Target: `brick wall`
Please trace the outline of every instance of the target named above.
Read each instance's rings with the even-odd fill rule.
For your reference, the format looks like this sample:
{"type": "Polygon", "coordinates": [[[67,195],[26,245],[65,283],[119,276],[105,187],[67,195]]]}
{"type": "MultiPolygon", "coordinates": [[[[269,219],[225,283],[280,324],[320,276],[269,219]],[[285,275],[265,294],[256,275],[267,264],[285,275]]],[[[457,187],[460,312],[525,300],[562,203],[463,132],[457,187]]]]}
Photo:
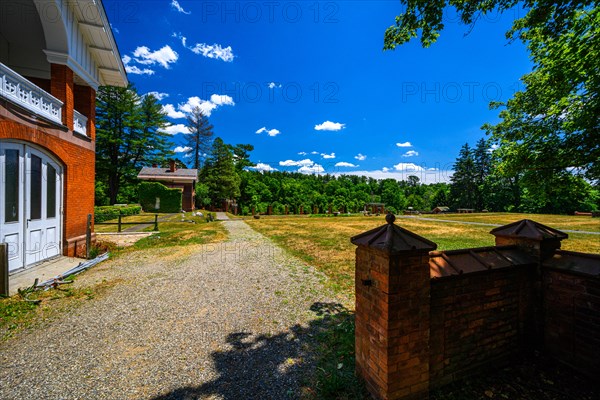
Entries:
{"type": "Polygon", "coordinates": [[[69,131],[63,131],[50,127],[37,126],[31,122],[22,120],[18,122],[8,109],[0,107],[0,139],[9,139],[18,140],[40,146],[55,157],[63,165],[64,173],[63,198],[63,240],[63,254],[70,256],[85,254],[85,238],[87,218],[88,213],[93,215],[94,199],[95,155],[93,143],[86,139],[78,137],[69,131]]]}
{"type": "Polygon", "coordinates": [[[357,374],[363,377],[370,392],[377,399],[427,399],[429,390],[521,359],[527,352],[538,350],[596,379],[600,365],[600,255],[561,251],[560,244],[567,234],[529,220],[523,220],[491,230],[496,237],[496,247],[435,252],[417,252],[435,244],[393,225],[394,217],[386,218],[391,227],[375,229],[352,238],[352,242],[358,246],[356,253],[356,352],[357,374]]]}
{"type": "Polygon", "coordinates": [[[531,286],[529,278],[532,266],[523,268],[509,268],[479,273],[458,275],[431,281],[431,329],[430,352],[430,379],[432,388],[439,387],[469,375],[478,373],[488,368],[495,368],[518,357],[527,339],[528,327],[527,322],[530,311],[530,300],[531,286]]]}
{"type": "Polygon", "coordinates": [[[543,301],[544,319],[544,343],[546,351],[555,358],[570,365],[579,371],[596,379],[600,368],[600,277],[573,273],[568,271],[544,269],[543,276],[544,297],[543,301]]]}

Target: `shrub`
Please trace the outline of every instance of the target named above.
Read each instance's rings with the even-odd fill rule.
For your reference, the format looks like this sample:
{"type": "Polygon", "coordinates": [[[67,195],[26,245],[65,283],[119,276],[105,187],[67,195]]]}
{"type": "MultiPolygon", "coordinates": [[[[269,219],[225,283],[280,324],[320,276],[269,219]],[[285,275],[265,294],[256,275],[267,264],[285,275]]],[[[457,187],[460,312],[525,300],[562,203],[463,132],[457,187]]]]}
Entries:
{"type": "Polygon", "coordinates": [[[176,188],[172,189],[158,182],[142,182],[139,186],[139,190],[140,204],[143,210],[147,212],[156,212],[173,213],[180,212],[182,208],[182,191],[176,188]],[[157,199],[160,200],[159,208],[156,210],[157,199]]]}
{"type": "Polygon", "coordinates": [[[124,216],[135,215],[139,214],[142,208],[138,205],[128,205],[124,206],[103,206],[94,208],[94,221],[96,223],[118,218],[119,214],[124,216]]]}

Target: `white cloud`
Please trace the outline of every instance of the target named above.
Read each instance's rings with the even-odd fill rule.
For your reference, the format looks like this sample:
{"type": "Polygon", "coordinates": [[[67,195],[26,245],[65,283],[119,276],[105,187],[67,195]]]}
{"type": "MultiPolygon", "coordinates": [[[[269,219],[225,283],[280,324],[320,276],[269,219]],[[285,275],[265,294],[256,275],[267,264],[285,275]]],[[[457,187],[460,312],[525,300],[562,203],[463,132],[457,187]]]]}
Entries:
{"type": "Polygon", "coordinates": [[[404,155],[403,153],[402,157],[410,157],[417,156],[420,154],[417,151],[411,150],[409,151],[407,151],[404,155]]]}
{"type": "Polygon", "coordinates": [[[299,152],[296,154],[301,155],[307,155],[307,153],[305,152],[299,152]]]}
{"type": "Polygon", "coordinates": [[[341,123],[334,122],[328,121],[326,121],[321,124],[315,125],[314,129],[318,131],[339,131],[345,127],[345,124],[341,123]]]}
{"type": "Polygon", "coordinates": [[[334,152],[333,152],[330,154],[321,153],[321,156],[325,159],[335,159],[335,157],[336,157],[334,152]]]}
{"type": "Polygon", "coordinates": [[[281,88],[283,86],[280,84],[278,84],[274,82],[269,82],[267,86],[271,89],[277,88],[281,88]]]}
{"type": "Polygon", "coordinates": [[[178,146],[173,149],[173,151],[176,153],[182,153],[187,152],[191,150],[192,150],[192,148],[187,146],[186,147],[178,146]]]}
{"type": "Polygon", "coordinates": [[[279,130],[275,129],[267,129],[266,127],[262,127],[255,132],[256,134],[260,134],[264,132],[266,132],[269,136],[273,137],[281,133],[279,130]]]}
{"type": "Polygon", "coordinates": [[[231,46],[223,47],[219,44],[209,45],[205,43],[197,43],[193,46],[187,46],[187,38],[177,33],[173,33],[172,36],[180,39],[183,46],[196,54],[201,55],[208,58],[219,59],[226,62],[232,62],[235,57],[231,46]]]}
{"type": "Polygon", "coordinates": [[[261,172],[268,171],[266,172],[277,171],[277,169],[272,167],[268,164],[264,163],[258,163],[253,167],[248,167],[251,169],[261,172]]]}
{"type": "Polygon", "coordinates": [[[197,96],[189,97],[187,101],[183,103],[178,104],[177,109],[184,113],[190,113],[194,107],[198,107],[208,118],[214,110],[223,105],[227,105],[232,106],[236,104],[231,97],[226,95],[218,95],[214,94],[209,98],[212,100],[206,100],[202,99],[197,96]]]}
{"type": "Polygon", "coordinates": [[[233,98],[227,95],[222,95],[212,94],[210,98],[210,101],[218,106],[223,105],[230,105],[232,106],[236,104],[233,100],[233,98]]]}
{"type": "Polygon", "coordinates": [[[362,161],[366,159],[367,157],[364,155],[360,153],[354,157],[356,159],[360,161],[362,161]]]}
{"type": "Polygon", "coordinates": [[[411,143],[407,141],[408,142],[400,143],[396,143],[396,146],[403,148],[404,147],[412,147],[412,144],[411,143]]]}
{"type": "Polygon", "coordinates": [[[317,151],[313,151],[309,154],[316,155],[320,153],[317,151]]]}
{"type": "Polygon", "coordinates": [[[337,167],[358,167],[358,165],[355,165],[351,163],[345,162],[339,162],[334,165],[337,167]]]}
{"type": "Polygon", "coordinates": [[[156,72],[152,70],[147,68],[141,69],[137,66],[125,65],[125,69],[127,73],[131,74],[140,75],[152,75],[156,72]]]}
{"type": "Polygon", "coordinates": [[[201,54],[205,57],[216,59],[219,59],[226,62],[232,62],[235,57],[233,53],[232,47],[230,46],[224,48],[218,44],[209,45],[204,43],[198,43],[193,47],[189,49],[196,54],[201,54]]]}
{"type": "Polygon", "coordinates": [[[151,92],[146,93],[146,95],[153,95],[156,99],[160,101],[167,97],[169,97],[169,94],[167,93],[159,92],[155,91],[151,91],[151,92]]]}
{"type": "Polygon", "coordinates": [[[168,117],[176,119],[185,118],[186,114],[183,112],[175,110],[175,107],[171,104],[167,104],[162,107],[162,111],[166,113],[168,117]]]}
{"type": "Polygon", "coordinates": [[[155,51],[151,51],[147,46],[141,46],[137,47],[133,53],[134,59],[137,63],[145,65],[151,65],[158,64],[162,66],[163,68],[168,69],[170,68],[170,64],[174,63],[179,59],[178,53],[173,50],[170,46],[166,45],[160,49],[155,51]]]}
{"type": "Polygon", "coordinates": [[[280,161],[278,165],[285,167],[298,167],[297,172],[308,174],[317,173],[321,173],[325,171],[322,165],[318,164],[313,161],[309,159],[305,159],[297,161],[292,160],[280,161]]]}
{"type": "Polygon", "coordinates": [[[172,135],[180,133],[188,134],[189,132],[186,125],[182,124],[173,124],[171,125],[166,127],[162,129],[162,131],[172,135]]]}
{"type": "Polygon", "coordinates": [[[315,164],[313,160],[308,159],[304,159],[299,161],[288,160],[284,161],[280,161],[279,164],[281,166],[311,166],[315,164]]]}
{"type": "Polygon", "coordinates": [[[171,5],[174,9],[181,13],[189,15],[192,12],[186,11],[181,6],[177,0],[172,0],[171,5]]]}
{"type": "Polygon", "coordinates": [[[425,168],[413,163],[400,163],[393,166],[396,171],[411,172],[425,171],[426,169],[425,168]]]}
{"type": "Polygon", "coordinates": [[[315,164],[308,166],[302,166],[302,167],[298,169],[298,172],[306,174],[320,173],[324,173],[324,168],[320,165],[315,163],[315,164]]]}
{"type": "Polygon", "coordinates": [[[387,167],[383,167],[382,170],[384,172],[388,172],[389,170],[389,168],[387,167]]]}

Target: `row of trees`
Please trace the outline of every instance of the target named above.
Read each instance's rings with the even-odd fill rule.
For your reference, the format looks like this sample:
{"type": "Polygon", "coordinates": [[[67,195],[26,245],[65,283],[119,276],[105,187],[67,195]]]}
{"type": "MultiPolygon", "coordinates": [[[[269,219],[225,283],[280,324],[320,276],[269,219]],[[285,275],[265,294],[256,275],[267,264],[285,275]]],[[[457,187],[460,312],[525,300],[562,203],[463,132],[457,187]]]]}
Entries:
{"type": "Polygon", "coordinates": [[[507,172],[504,166],[503,149],[498,149],[492,152],[487,141],[481,139],[473,149],[467,142],[461,149],[454,167],[455,171],[451,179],[450,205],[455,208],[472,208],[478,210],[483,210],[562,214],[571,214],[575,211],[592,211],[600,208],[600,189],[575,171],[564,169],[550,173],[545,169],[535,170],[524,168],[507,172]]]}

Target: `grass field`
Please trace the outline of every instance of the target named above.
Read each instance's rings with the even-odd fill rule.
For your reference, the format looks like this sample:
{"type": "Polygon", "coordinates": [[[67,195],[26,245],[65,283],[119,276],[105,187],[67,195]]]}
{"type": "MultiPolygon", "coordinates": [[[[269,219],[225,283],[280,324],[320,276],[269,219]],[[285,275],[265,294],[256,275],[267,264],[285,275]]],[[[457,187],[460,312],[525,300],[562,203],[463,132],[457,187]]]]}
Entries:
{"type": "Polygon", "coordinates": [[[530,219],[559,230],[574,230],[600,232],[600,218],[592,218],[588,216],[547,215],[537,214],[499,213],[475,213],[473,214],[443,214],[437,215],[429,214],[423,215],[423,217],[447,220],[488,223],[493,224],[507,224],[522,219],[530,219]]]}
{"type": "MultiPolygon", "coordinates": [[[[352,297],[354,288],[354,254],[355,246],[350,243],[351,237],[386,223],[383,217],[361,217],[338,218],[332,217],[310,218],[290,218],[276,217],[246,220],[253,228],[269,237],[296,255],[317,267],[327,275],[333,288],[352,297]]],[[[405,228],[437,243],[439,250],[447,250],[494,245],[494,236],[488,233],[494,227],[451,223],[413,218],[398,218],[396,223],[405,228]]],[[[600,231],[600,220],[588,217],[528,215],[520,214],[496,214],[446,215],[437,218],[444,219],[453,219],[494,224],[506,224],[526,217],[558,229],[600,231]]],[[[562,248],[567,250],[596,253],[600,253],[600,235],[569,233],[569,239],[563,241],[562,248]]]]}

